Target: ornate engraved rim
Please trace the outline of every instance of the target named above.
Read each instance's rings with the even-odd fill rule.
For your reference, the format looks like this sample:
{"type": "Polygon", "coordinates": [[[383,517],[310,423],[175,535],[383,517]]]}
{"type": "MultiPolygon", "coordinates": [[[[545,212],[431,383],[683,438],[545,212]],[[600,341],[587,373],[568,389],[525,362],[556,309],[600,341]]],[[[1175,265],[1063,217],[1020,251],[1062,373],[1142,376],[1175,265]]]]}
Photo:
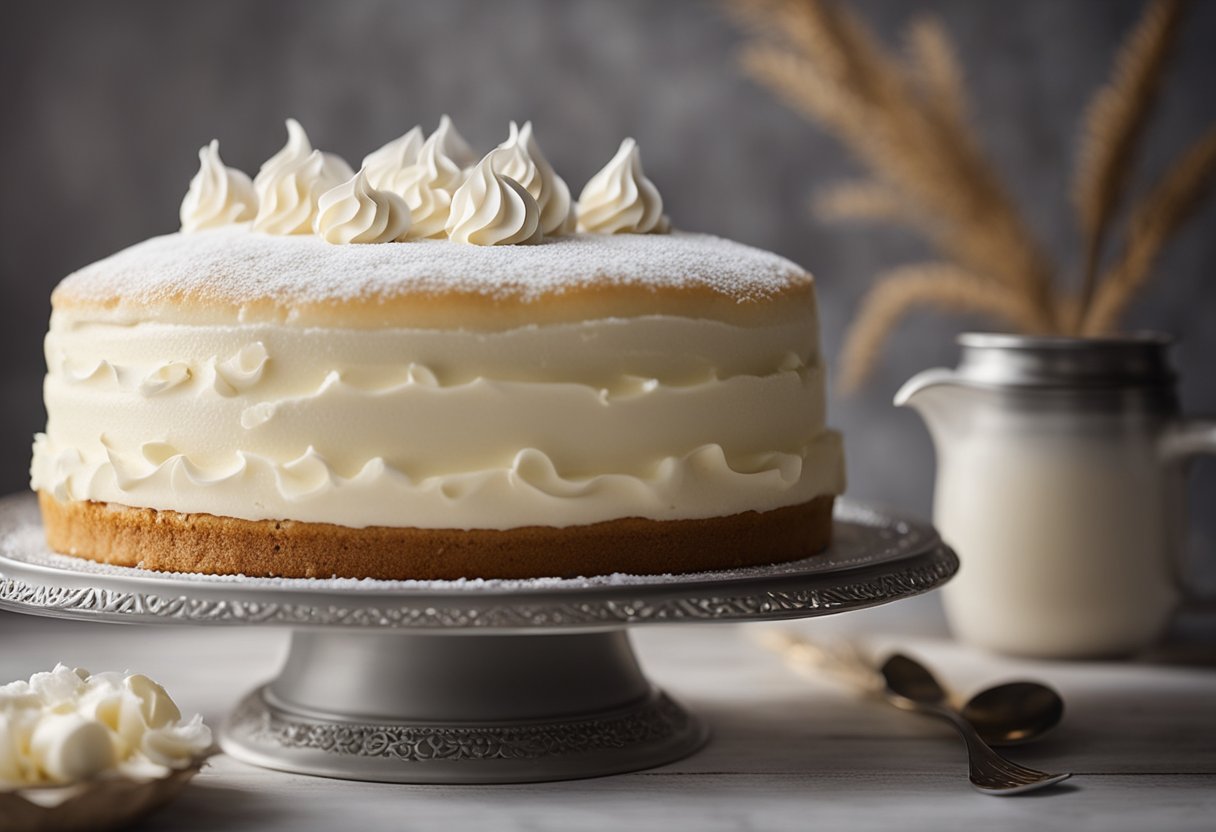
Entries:
{"type": "Polygon", "coordinates": [[[259,688],[248,695],[232,714],[224,730],[225,737],[235,738],[242,746],[318,752],[330,755],[376,759],[392,763],[468,762],[506,760],[536,760],[668,742],[688,733],[693,726],[689,714],[662,692],[656,692],[646,700],[616,713],[592,717],[495,726],[419,725],[392,723],[328,721],[297,716],[266,703],[259,688]]]}
{"type": "MultiPolygon", "coordinates": [[[[939,546],[926,555],[873,575],[845,575],[829,583],[820,574],[812,586],[780,588],[669,588],[660,598],[631,594],[628,586],[611,596],[585,600],[555,598],[540,603],[530,598],[515,604],[476,605],[466,604],[399,603],[393,606],[363,605],[353,596],[350,604],[313,604],[274,600],[221,599],[173,596],[96,587],[69,587],[36,583],[0,572],[0,607],[52,616],[167,623],[315,626],[410,630],[461,629],[478,630],[609,627],[638,624],[702,621],[735,621],[808,617],[861,608],[926,592],[947,581],[957,570],[957,559],[947,547],[939,546]]],[[[789,578],[774,583],[789,584],[789,578]]]]}

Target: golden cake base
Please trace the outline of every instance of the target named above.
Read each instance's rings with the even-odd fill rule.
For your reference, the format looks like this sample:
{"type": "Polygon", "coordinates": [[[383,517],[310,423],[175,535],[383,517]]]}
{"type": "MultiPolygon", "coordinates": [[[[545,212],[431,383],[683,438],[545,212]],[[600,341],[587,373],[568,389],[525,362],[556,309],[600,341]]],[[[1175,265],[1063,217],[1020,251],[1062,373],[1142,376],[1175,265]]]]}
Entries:
{"type": "Polygon", "coordinates": [[[746,512],[723,517],[662,521],[634,517],[562,528],[537,526],[500,530],[488,529],[352,528],[323,523],[242,519],[87,502],[62,502],[41,491],[39,501],[48,543],[55,551],[105,563],[160,571],[276,577],[341,577],[397,580],[516,579],[626,573],[643,575],[731,569],[801,559],[822,551],[830,543],[834,497],[825,495],[806,503],[764,512],[746,512]]]}

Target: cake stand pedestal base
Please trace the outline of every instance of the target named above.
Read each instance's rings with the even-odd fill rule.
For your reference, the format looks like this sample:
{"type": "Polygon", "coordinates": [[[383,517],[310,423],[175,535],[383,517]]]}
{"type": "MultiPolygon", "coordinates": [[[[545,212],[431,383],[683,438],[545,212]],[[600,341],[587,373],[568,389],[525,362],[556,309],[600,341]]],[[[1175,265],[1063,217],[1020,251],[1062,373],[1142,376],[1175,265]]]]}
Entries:
{"type": "Polygon", "coordinates": [[[506,635],[421,635],[295,630],[284,666],[274,680],[245,697],[224,726],[220,742],[227,753],[256,765],[298,773],[364,780],[415,783],[504,783],[569,779],[639,770],[679,760],[697,750],[708,737],[703,725],[645,679],[638,665],[624,629],[589,633],[506,635]]]}

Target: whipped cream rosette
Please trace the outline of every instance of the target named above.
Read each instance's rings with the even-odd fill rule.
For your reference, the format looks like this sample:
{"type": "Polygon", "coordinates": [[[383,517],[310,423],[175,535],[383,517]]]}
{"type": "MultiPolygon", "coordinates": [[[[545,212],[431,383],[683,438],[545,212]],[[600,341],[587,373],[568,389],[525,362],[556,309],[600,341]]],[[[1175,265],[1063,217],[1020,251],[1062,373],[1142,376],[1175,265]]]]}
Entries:
{"type": "Polygon", "coordinates": [[[577,207],[579,231],[598,233],[665,233],[670,227],[662,212],[663,202],[659,191],[643,172],[638,147],[631,137],[623,141],[614,158],[588,182],[580,195],[577,207]]]}
{"type": "Polygon", "coordinates": [[[410,210],[404,199],[394,193],[376,189],[369,183],[367,169],[362,169],[351,180],[328,191],[319,198],[315,223],[316,233],[327,242],[337,244],[360,243],[386,243],[405,239],[411,225],[410,210]]]}
{"type": "Polygon", "coordinates": [[[410,238],[433,238],[445,236],[452,198],[465,180],[465,171],[445,153],[447,127],[442,127],[425,140],[414,164],[397,173],[390,181],[388,187],[403,197],[411,212],[410,238]]]}
{"type": "Polygon", "coordinates": [[[507,245],[539,242],[543,237],[540,221],[540,209],[536,200],[521,183],[494,170],[496,151],[492,151],[476,165],[460,188],[453,195],[450,213],[446,226],[449,239],[458,242],[480,245],[507,245]]]}
{"type": "Polygon", "coordinates": [[[218,141],[214,140],[199,151],[200,169],[190,183],[188,191],[181,205],[180,216],[182,230],[188,232],[251,221],[257,214],[258,199],[251,180],[241,171],[224,165],[220,157],[218,141]]]}
{"type": "Polygon", "coordinates": [[[527,122],[520,129],[513,120],[509,126],[509,138],[490,154],[494,172],[513,179],[523,186],[536,199],[540,213],[540,227],[543,234],[547,236],[566,232],[570,229],[571,205],[569,188],[544,157],[534,137],[531,122],[527,122]]]}
{"type": "Polygon", "coordinates": [[[259,205],[253,224],[254,230],[277,235],[312,234],[316,220],[317,206],[321,194],[354,177],[354,172],[340,156],[313,149],[302,127],[293,119],[288,119],[287,126],[289,137],[286,146],[264,163],[253,181],[259,205]]]}
{"type": "Polygon", "coordinates": [[[422,127],[415,126],[398,138],[391,141],[364,157],[361,167],[366,171],[368,180],[373,187],[380,189],[390,188],[393,178],[416,161],[424,141],[422,127]]]}
{"type": "Polygon", "coordinates": [[[451,159],[463,169],[470,168],[478,162],[479,156],[457,130],[451,118],[446,114],[442,116],[435,132],[441,135],[441,149],[444,155],[451,159]]]}

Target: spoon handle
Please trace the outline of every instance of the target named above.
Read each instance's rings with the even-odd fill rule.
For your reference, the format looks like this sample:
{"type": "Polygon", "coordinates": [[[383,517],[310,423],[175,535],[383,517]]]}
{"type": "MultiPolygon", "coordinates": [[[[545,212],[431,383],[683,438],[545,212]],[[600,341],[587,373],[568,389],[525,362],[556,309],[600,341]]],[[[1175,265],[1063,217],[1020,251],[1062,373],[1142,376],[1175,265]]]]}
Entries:
{"type": "Polygon", "coordinates": [[[952,724],[962,737],[968,751],[969,779],[973,786],[986,793],[1010,795],[1033,790],[1057,783],[1068,778],[1070,774],[1055,775],[1022,766],[1003,757],[986,744],[973,727],[961,714],[947,706],[913,701],[891,693],[895,705],[921,713],[938,717],[952,724]]]}
{"type": "Polygon", "coordinates": [[[885,684],[875,663],[865,655],[855,642],[844,640],[813,640],[787,630],[761,629],[753,636],[765,647],[781,655],[792,669],[816,677],[822,672],[842,683],[863,693],[881,698],[885,684]]]}

